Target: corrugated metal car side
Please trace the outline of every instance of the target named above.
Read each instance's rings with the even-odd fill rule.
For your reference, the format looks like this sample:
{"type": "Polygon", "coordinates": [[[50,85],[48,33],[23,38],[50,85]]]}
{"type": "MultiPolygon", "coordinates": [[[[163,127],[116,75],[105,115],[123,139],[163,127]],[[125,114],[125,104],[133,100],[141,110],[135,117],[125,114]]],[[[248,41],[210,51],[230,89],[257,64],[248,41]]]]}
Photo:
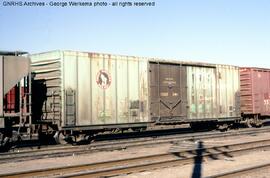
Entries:
{"type": "Polygon", "coordinates": [[[268,69],[254,69],[253,72],[252,77],[253,75],[253,79],[254,103],[254,108],[256,113],[260,113],[260,115],[265,116],[270,116],[270,70],[268,69]]]}
{"type": "Polygon", "coordinates": [[[36,109],[42,109],[41,118],[39,119],[51,121],[56,124],[61,124],[62,115],[63,109],[62,104],[63,106],[62,79],[62,60],[60,51],[52,51],[54,52],[43,53],[31,55],[31,59],[32,63],[31,62],[32,71],[35,75],[33,83],[33,87],[38,87],[33,89],[33,96],[37,92],[39,96],[34,96],[33,97],[33,105],[35,105],[34,113],[40,111],[36,111],[36,109]],[[43,102],[41,108],[37,108],[40,102],[43,102]],[[44,82],[46,88],[40,86],[44,82]],[[38,101],[43,100],[45,101],[38,101]]]}
{"type": "Polygon", "coordinates": [[[268,69],[256,68],[244,68],[244,66],[241,70],[241,109],[244,114],[259,114],[263,116],[270,116],[270,70],[268,69]]]}
{"type": "Polygon", "coordinates": [[[217,95],[217,99],[219,107],[219,111],[218,116],[221,120],[221,118],[227,119],[225,118],[236,117],[240,117],[240,80],[239,67],[227,65],[217,65],[217,95]]]}
{"type": "Polygon", "coordinates": [[[73,123],[77,125],[87,125],[110,124],[127,123],[144,122],[148,122],[148,95],[147,60],[141,59],[136,57],[132,57],[112,55],[92,53],[85,53],[70,51],[64,51],[63,58],[63,80],[66,96],[66,114],[66,122],[68,126],[73,123]]]}
{"type": "MultiPolygon", "coordinates": [[[[62,126],[77,126],[112,124],[148,122],[149,114],[149,78],[149,61],[156,61],[151,59],[127,56],[69,51],[57,51],[33,55],[32,60],[37,79],[45,78],[48,88],[47,95],[51,96],[44,108],[47,113],[46,118],[54,119],[58,118],[62,120],[62,126]],[[58,99],[51,94],[55,92],[60,94],[58,99]]],[[[236,117],[240,116],[239,99],[239,71],[238,67],[225,65],[212,65],[214,64],[194,65],[197,63],[179,62],[175,62],[176,67],[180,64],[184,64],[185,74],[181,77],[187,77],[187,81],[181,81],[179,85],[176,82],[176,89],[180,87],[182,96],[186,96],[186,88],[188,91],[188,105],[186,105],[185,99],[181,98],[181,107],[184,112],[180,114],[171,112],[167,115],[171,116],[175,115],[186,116],[186,107],[188,110],[188,119],[227,118],[236,117]]],[[[169,84],[173,83],[170,76],[163,79],[169,84]]],[[[169,90],[173,91],[174,85],[168,85],[169,90]]],[[[170,101],[166,101],[164,106],[171,105],[170,101]]],[[[180,94],[173,93],[167,96],[177,96],[180,94]]]]}
{"type": "Polygon", "coordinates": [[[212,67],[187,66],[187,77],[188,99],[188,118],[191,119],[201,119],[205,118],[209,119],[211,118],[215,118],[218,116],[217,109],[217,96],[216,73],[216,68],[212,67]]]}
{"type": "Polygon", "coordinates": [[[240,109],[239,105],[240,101],[239,88],[240,87],[239,80],[239,68],[234,66],[226,65],[219,65],[199,66],[193,65],[189,66],[188,61],[184,64],[187,65],[187,76],[188,98],[188,118],[191,119],[221,119],[226,119],[231,118],[240,117],[240,109]]]}
{"type": "Polygon", "coordinates": [[[253,108],[253,104],[252,87],[251,70],[252,69],[241,68],[240,71],[240,80],[241,88],[240,86],[241,96],[241,112],[243,112],[245,114],[252,114],[254,110],[253,108]]]}

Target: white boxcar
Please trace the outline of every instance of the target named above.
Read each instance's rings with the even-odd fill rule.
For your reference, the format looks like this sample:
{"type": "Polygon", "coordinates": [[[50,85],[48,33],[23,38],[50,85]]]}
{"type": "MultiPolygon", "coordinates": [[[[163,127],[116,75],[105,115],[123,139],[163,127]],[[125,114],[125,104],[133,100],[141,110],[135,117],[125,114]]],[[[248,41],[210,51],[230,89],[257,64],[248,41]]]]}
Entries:
{"type": "Polygon", "coordinates": [[[47,98],[43,106],[43,112],[42,119],[51,120],[55,123],[59,123],[62,126],[86,126],[118,124],[138,124],[148,122],[148,82],[147,73],[148,63],[146,58],[93,53],[69,51],[53,51],[49,52],[31,55],[32,65],[32,69],[35,74],[35,79],[45,80],[47,91],[47,98]]]}
{"type": "Polygon", "coordinates": [[[127,126],[133,126],[138,127],[154,121],[177,122],[193,122],[211,120],[222,121],[240,119],[239,72],[239,68],[235,66],[177,61],[172,61],[148,58],[84,52],[68,51],[53,51],[44,53],[36,54],[31,55],[32,65],[32,69],[35,74],[35,80],[39,80],[46,85],[46,98],[42,107],[42,112],[41,119],[52,122],[66,128],[78,127],[87,129],[91,128],[95,128],[127,126]]]}

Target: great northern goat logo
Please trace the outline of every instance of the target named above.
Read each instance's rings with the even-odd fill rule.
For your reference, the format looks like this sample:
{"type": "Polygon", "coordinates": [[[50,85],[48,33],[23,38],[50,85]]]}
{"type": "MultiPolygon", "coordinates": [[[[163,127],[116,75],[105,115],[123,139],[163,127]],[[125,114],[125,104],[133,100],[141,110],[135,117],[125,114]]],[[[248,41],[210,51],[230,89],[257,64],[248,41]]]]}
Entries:
{"type": "Polygon", "coordinates": [[[109,73],[108,71],[107,73],[107,71],[103,69],[104,70],[100,70],[97,75],[96,77],[96,81],[99,87],[103,89],[107,89],[109,87],[111,83],[111,77],[109,73]]]}

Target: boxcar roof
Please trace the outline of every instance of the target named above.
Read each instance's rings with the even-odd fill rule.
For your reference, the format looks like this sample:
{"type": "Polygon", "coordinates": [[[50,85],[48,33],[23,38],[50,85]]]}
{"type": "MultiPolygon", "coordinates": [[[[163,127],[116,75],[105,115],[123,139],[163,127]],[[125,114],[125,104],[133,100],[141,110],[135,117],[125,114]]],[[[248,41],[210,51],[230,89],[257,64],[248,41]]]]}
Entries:
{"type": "Polygon", "coordinates": [[[265,68],[255,67],[240,67],[240,70],[244,70],[249,69],[254,70],[265,71],[269,72],[270,70],[269,68],[265,68]]]}
{"type": "Polygon", "coordinates": [[[113,58],[117,56],[127,58],[134,58],[147,60],[151,62],[164,63],[175,63],[184,65],[189,66],[209,67],[216,67],[216,65],[232,66],[237,67],[239,66],[236,66],[228,64],[218,64],[202,62],[191,61],[175,59],[168,59],[153,57],[147,57],[128,55],[122,55],[105,53],[97,52],[88,52],[82,51],[64,50],[54,50],[52,51],[45,52],[33,54],[31,55],[36,55],[49,53],[58,52],[62,52],[69,53],[69,55],[86,55],[90,56],[95,55],[103,55],[113,57],[113,58]]]}

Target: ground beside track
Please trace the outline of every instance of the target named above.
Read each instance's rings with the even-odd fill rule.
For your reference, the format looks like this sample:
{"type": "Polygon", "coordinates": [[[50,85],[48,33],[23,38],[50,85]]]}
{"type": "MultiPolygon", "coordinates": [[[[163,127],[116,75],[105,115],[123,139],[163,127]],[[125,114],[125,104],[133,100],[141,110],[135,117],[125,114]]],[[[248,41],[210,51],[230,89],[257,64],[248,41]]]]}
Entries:
{"type": "MultiPolygon", "coordinates": [[[[174,143],[158,145],[147,146],[137,147],[120,150],[102,152],[98,152],[90,154],[82,155],[77,155],[65,157],[55,158],[47,158],[36,160],[27,161],[10,163],[0,164],[0,174],[24,171],[36,169],[40,169],[58,167],[72,165],[76,165],[84,163],[92,163],[104,161],[109,160],[121,159],[125,158],[142,156],[160,153],[169,152],[192,149],[197,147],[198,140],[191,140],[187,141],[175,142],[174,143]]],[[[258,134],[254,134],[243,136],[236,136],[232,138],[229,137],[223,138],[208,139],[202,140],[205,147],[208,146],[216,146],[228,143],[237,143],[241,142],[258,140],[266,139],[270,138],[270,133],[260,133],[258,134]]],[[[149,177],[150,172],[155,177],[154,171],[147,172],[149,171],[136,175],[134,176],[142,177],[146,174],[145,177],[149,177]]],[[[231,163],[236,161],[229,157],[229,158],[222,160],[217,160],[231,163]]],[[[269,155],[262,157],[269,159],[270,152],[265,152],[269,155]]],[[[170,173],[169,169],[162,174],[170,173]]],[[[207,160],[203,165],[203,171],[204,169],[204,164],[209,162],[207,160]]],[[[217,163],[221,165],[221,169],[223,163],[217,163]]],[[[242,163],[236,163],[240,165],[242,163]]],[[[164,169],[160,169],[161,172],[164,169]]],[[[161,176],[155,176],[160,178],[161,176]]],[[[132,174],[128,176],[133,176],[132,174]]]]}
{"type": "MultiPolygon", "coordinates": [[[[212,160],[206,159],[202,162],[201,167],[200,174],[201,172],[201,177],[206,177],[214,175],[217,175],[222,173],[254,166],[259,165],[265,163],[270,163],[270,151],[260,151],[258,152],[253,152],[243,155],[230,158],[227,157],[222,159],[216,160],[212,160]]],[[[188,165],[165,168],[147,171],[136,173],[132,173],[127,175],[115,176],[112,178],[162,178],[160,177],[167,178],[191,178],[194,172],[194,164],[188,164],[188,165]]],[[[246,175],[237,176],[237,178],[270,178],[270,169],[266,169],[262,171],[255,171],[246,175]]]]}

